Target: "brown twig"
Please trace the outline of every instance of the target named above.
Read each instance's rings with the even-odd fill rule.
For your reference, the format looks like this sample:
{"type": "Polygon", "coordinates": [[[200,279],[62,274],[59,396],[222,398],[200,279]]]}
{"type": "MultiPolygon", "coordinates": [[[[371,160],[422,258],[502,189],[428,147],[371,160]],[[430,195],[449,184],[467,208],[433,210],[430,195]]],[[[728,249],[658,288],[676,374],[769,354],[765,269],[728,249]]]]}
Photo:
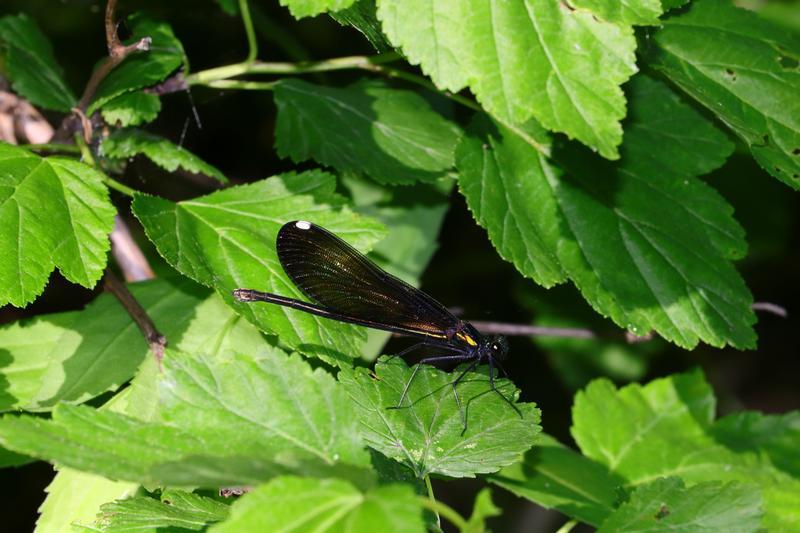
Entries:
{"type": "Polygon", "coordinates": [[[160,96],[176,92],[188,90],[189,86],[186,81],[183,72],[179,71],[169,77],[165,80],[153,86],[144,89],[143,92],[160,96]]]}
{"type": "Polygon", "coordinates": [[[585,328],[574,328],[554,327],[536,326],[525,324],[504,323],[485,321],[470,321],[481,333],[488,334],[496,334],[512,336],[547,336],[588,339],[597,337],[597,333],[585,328]]]}
{"type": "MultiPolygon", "coordinates": [[[[511,336],[545,336],[584,339],[607,338],[616,334],[612,333],[605,334],[585,328],[576,328],[533,326],[534,325],[481,321],[470,321],[482,334],[497,334],[511,336]]],[[[767,302],[755,302],[751,307],[754,311],[768,312],[784,318],[789,317],[786,309],[776,304],[767,302]]],[[[626,330],[623,335],[626,342],[634,344],[653,340],[656,336],[652,331],[642,335],[636,335],[626,330]]]]}
{"type": "Polygon", "coordinates": [[[117,25],[115,18],[116,0],[108,0],[105,15],[105,30],[107,42],[108,55],[92,74],[78,103],[77,107],[85,111],[94,95],[101,81],[118,65],[132,53],[149,50],[153,39],[145,37],[129,45],[123,45],[118,36],[117,25]]]}
{"type": "Polygon", "coordinates": [[[131,282],[147,280],[156,277],[149,263],[141,250],[134,240],[124,220],[118,214],[115,218],[115,226],[110,236],[112,244],[112,253],[124,276],[126,282],[131,282]]]}
{"type": "Polygon", "coordinates": [[[125,284],[121,281],[108,269],[106,269],[104,287],[115,296],[137,325],[142,332],[157,362],[160,367],[163,357],[167,341],[164,335],[159,332],[154,323],[147,313],[141,305],[130,292],[125,284]]]}
{"type": "MultiPolygon", "coordinates": [[[[153,39],[145,37],[129,45],[124,45],[119,39],[117,31],[117,23],[115,19],[116,0],[108,0],[105,15],[105,29],[108,51],[108,55],[92,73],[76,106],[80,112],[85,113],[100,84],[113,69],[128,57],[132,53],[149,50],[153,39]]],[[[85,122],[80,121],[79,113],[75,112],[63,120],[55,136],[56,140],[68,139],[77,127],[85,128],[85,122]]],[[[84,131],[84,136],[88,133],[84,131]]]]}
{"type": "Polygon", "coordinates": [[[788,318],[788,311],[783,307],[773,303],[767,302],[756,302],[751,305],[752,310],[758,311],[767,312],[778,316],[784,318],[788,318]]]}

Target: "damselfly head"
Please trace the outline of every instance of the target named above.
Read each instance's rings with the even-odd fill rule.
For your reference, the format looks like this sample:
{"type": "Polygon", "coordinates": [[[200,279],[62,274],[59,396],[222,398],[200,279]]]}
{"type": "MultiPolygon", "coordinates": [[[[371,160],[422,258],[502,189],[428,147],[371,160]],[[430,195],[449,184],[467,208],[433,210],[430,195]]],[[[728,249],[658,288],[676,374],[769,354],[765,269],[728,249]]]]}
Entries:
{"type": "Polygon", "coordinates": [[[501,360],[506,356],[509,347],[506,337],[499,335],[485,337],[483,347],[484,354],[492,357],[492,358],[501,360]]]}

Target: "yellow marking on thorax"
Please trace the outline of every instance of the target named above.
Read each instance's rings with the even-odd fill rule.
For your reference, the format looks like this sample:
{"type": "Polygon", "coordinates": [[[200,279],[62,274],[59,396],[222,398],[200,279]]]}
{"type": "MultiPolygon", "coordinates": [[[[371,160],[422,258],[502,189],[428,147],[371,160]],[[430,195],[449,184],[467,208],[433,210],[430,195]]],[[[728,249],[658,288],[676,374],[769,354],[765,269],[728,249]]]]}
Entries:
{"type": "Polygon", "coordinates": [[[462,333],[457,333],[456,338],[465,342],[469,345],[472,346],[477,346],[477,342],[470,336],[466,334],[462,333]]]}

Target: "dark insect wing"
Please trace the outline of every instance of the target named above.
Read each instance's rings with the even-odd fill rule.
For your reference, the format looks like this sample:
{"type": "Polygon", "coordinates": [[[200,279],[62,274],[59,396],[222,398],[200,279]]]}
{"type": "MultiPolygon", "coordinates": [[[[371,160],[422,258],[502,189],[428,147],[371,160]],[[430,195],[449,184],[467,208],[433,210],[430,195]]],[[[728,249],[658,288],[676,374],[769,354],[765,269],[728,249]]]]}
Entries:
{"type": "Polygon", "coordinates": [[[442,305],[431,297],[378,267],[366,257],[335,235],[320,227],[306,221],[294,221],[286,224],[279,231],[276,244],[278,256],[284,270],[291,280],[310,299],[344,316],[357,319],[366,325],[428,337],[445,339],[462,330],[462,323],[442,305]]]}

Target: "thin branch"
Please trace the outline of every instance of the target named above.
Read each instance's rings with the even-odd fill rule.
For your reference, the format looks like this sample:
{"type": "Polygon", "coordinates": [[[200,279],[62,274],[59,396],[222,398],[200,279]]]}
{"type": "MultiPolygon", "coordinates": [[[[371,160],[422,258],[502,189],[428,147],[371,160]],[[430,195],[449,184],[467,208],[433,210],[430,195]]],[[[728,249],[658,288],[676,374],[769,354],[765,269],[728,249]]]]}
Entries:
{"type": "Polygon", "coordinates": [[[132,53],[149,50],[153,39],[145,37],[129,45],[123,45],[118,36],[118,30],[115,15],[117,0],[108,0],[105,13],[105,30],[107,43],[108,55],[101,63],[99,67],[93,72],[76,107],[85,111],[103,79],[118,65],[132,53]]]}
{"type": "Polygon", "coordinates": [[[467,520],[462,517],[459,513],[449,506],[442,502],[428,497],[421,495],[417,497],[421,506],[443,517],[455,526],[460,531],[466,530],[468,526],[467,520]]]}
{"type": "MultiPolygon", "coordinates": [[[[434,507],[437,502],[433,490],[433,489],[429,474],[424,477],[429,499],[434,507]]],[[[436,518],[436,526],[441,530],[441,518],[438,510],[433,510],[436,518]]]]}
{"type": "Polygon", "coordinates": [[[118,214],[115,218],[115,226],[110,236],[112,244],[112,252],[117,263],[123,273],[126,282],[132,282],[153,279],[155,275],[149,263],[141,250],[134,240],[127,225],[118,214]]]}
{"type": "Polygon", "coordinates": [[[257,42],[254,28],[250,12],[248,0],[239,0],[239,8],[246,35],[248,44],[248,54],[245,60],[245,64],[251,64],[255,62],[258,54],[257,42]]]}
{"type": "Polygon", "coordinates": [[[158,84],[144,89],[143,92],[156,95],[164,95],[187,90],[189,87],[182,71],[178,71],[165,80],[158,84]]]}
{"type": "MultiPolygon", "coordinates": [[[[149,50],[153,39],[145,37],[129,45],[124,45],[119,39],[117,32],[117,25],[115,17],[116,0],[108,0],[105,15],[105,30],[108,52],[108,56],[102,60],[98,67],[93,71],[76,106],[83,114],[87,109],[101,83],[113,69],[133,53],[149,50]]],[[[74,112],[63,120],[55,137],[56,141],[69,138],[71,132],[80,125],[83,130],[84,124],[79,122],[78,112],[74,112]]]]}
{"type": "Polygon", "coordinates": [[[115,296],[137,325],[144,336],[160,368],[167,342],[165,336],[160,333],[152,320],[141,305],[130,292],[125,284],[121,281],[108,269],[106,269],[104,287],[115,296]]]}
{"type": "Polygon", "coordinates": [[[204,85],[210,82],[228,79],[247,74],[300,74],[304,73],[354,69],[373,70],[376,65],[398,60],[400,56],[393,52],[372,56],[349,56],[318,61],[308,61],[292,63],[282,62],[266,62],[256,61],[252,63],[238,63],[196,72],[186,77],[186,82],[190,85],[204,85]]]}
{"type": "Polygon", "coordinates": [[[237,80],[229,80],[218,80],[206,82],[204,85],[208,87],[222,89],[245,90],[272,90],[278,82],[276,81],[259,81],[237,80]]]}
{"type": "MultiPolygon", "coordinates": [[[[604,334],[585,328],[569,328],[536,326],[525,324],[520,324],[484,321],[470,321],[482,334],[497,334],[511,336],[542,336],[589,339],[600,338],[606,338],[613,334],[604,334]]],[[[767,312],[785,318],[789,316],[785,308],[776,304],[767,302],[756,302],[750,307],[756,311],[767,312]]],[[[645,342],[655,339],[656,335],[652,331],[642,335],[636,335],[628,331],[624,331],[624,340],[630,344],[645,342]]]]}
{"type": "Polygon", "coordinates": [[[80,147],[73,145],[58,143],[45,143],[43,144],[23,144],[21,147],[33,152],[52,153],[63,153],[76,155],[80,155],[80,147]]]}
{"type": "Polygon", "coordinates": [[[569,533],[577,524],[578,526],[578,521],[576,520],[569,520],[560,527],[556,532],[557,533],[569,533]]]}
{"type": "MultiPolygon", "coordinates": [[[[231,89],[270,90],[273,86],[268,82],[264,83],[232,80],[230,78],[248,74],[298,74],[353,69],[365,70],[393,78],[401,79],[441,94],[461,105],[475,111],[483,112],[483,108],[475,101],[449,91],[439,91],[431,81],[425,77],[384,65],[401,58],[397,53],[391,52],[374,56],[351,56],[318,61],[298,62],[294,63],[247,61],[197,72],[188,76],[185,81],[189,85],[202,85],[211,87],[231,89]]],[[[515,124],[495,118],[501,124],[512,131],[542,154],[549,157],[551,148],[535,139],[522,128],[515,124]]]]}
{"type": "Polygon", "coordinates": [[[784,318],[788,318],[788,311],[783,307],[773,303],[767,302],[756,302],[751,305],[752,310],[759,311],[770,313],[778,316],[784,318]]]}
{"type": "MultiPolygon", "coordinates": [[[[84,162],[93,167],[97,167],[95,160],[89,147],[82,134],[77,132],[74,137],[77,146],[84,162]]],[[[99,174],[104,183],[109,187],[127,196],[132,197],[137,191],[121,183],[107,175],[105,172],[100,171],[99,174]]]]}
{"type": "Polygon", "coordinates": [[[546,336],[589,339],[599,336],[594,332],[585,328],[574,328],[554,327],[536,326],[525,324],[506,323],[485,321],[470,321],[481,333],[488,334],[496,334],[512,336],[546,336]]]}

